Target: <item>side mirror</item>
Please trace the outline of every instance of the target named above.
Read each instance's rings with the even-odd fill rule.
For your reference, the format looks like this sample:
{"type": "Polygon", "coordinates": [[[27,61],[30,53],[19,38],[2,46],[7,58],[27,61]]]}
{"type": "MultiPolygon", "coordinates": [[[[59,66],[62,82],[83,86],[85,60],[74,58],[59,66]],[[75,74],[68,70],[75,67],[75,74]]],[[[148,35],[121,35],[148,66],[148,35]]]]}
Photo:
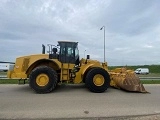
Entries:
{"type": "Polygon", "coordinates": [[[90,59],[90,55],[87,55],[87,59],[90,59]]]}

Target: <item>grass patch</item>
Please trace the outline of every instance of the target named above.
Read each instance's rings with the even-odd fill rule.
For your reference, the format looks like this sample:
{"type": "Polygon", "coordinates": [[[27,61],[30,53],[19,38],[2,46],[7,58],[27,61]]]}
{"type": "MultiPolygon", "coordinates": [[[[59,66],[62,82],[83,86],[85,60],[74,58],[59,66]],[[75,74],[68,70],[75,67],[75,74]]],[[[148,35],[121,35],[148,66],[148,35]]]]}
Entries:
{"type": "Polygon", "coordinates": [[[137,65],[135,66],[109,66],[109,70],[110,70],[120,67],[121,68],[122,67],[126,67],[127,69],[136,70],[138,68],[148,68],[150,73],[158,73],[159,75],[160,71],[160,65],[137,65]]]}
{"type": "Polygon", "coordinates": [[[141,80],[141,83],[144,84],[160,84],[160,80],[141,80]]]}
{"type": "Polygon", "coordinates": [[[0,84],[18,84],[18,79],[0,79],[0,84]]]}
{"type": "Polygon", "coordinates": [[[146,75],[136,74],[140,77],[160,77],[160,73],[150,73],[146,75]]]}
{"type": "MultiPolygon", "coordinates": [[[[0,79],[0,84],[19,84],[19,80],[17,79],[0,79]]],[[[28,81],[26,79],[26,84],[28,84],[28,81]]],[[[20,82],[23,83],[23,81],[20,82]]]]}

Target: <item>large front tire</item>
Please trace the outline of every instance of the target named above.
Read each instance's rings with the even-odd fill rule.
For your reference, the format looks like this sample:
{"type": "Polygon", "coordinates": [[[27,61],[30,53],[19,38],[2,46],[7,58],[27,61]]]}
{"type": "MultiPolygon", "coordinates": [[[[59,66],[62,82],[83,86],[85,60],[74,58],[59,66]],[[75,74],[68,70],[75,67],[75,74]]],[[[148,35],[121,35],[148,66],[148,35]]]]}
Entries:
{"type": "Polygon", "coordinates": [[[33,69],[29,77],[29,85],[35,92],[40,93],[48,93],[54,90],[57,84],[58,79],[58,75],[57,75],[56,71],[51,68],[47,66],[38,66],[40,67],[35,67],[37,68],[33,69]]]}
{"type": "Polygon", "coordinates": [[[93,68],[89,70],[85,78],[85,83],[88,89],[93,92],[98,93],[104,92],[110,85],[110,77],[107,71],[101,68],[93,68]]]}

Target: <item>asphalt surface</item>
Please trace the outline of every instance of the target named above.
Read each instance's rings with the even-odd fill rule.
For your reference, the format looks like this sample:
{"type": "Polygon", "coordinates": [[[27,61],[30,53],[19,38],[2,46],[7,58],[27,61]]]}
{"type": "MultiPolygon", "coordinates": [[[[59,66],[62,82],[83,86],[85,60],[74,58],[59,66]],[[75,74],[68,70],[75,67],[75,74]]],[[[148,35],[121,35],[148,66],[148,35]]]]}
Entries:
{"type": "Polygon", "coordinates": [[[124,119],[137,120],[141,118],[144,119],[151,119],[151,117],[157,120],[160,119],[160,85],[145,85],[146,90],[151,92],[146,94],[140,93],[133,93],[122,91],[117,89],[109,88],[106,92],[102,93],[92,93],[86,89],[84,85],[62,85],[57,88],[54,92],[47,94],[36,94],[30,89],[28,85],[4,85],[0,84],[0,119],[58,119],[79,119],[84,120],[82,119],[88,120],[92,119],[97,120],[102,120],[106,119],[113,120],[120,120],[124,119]]]}

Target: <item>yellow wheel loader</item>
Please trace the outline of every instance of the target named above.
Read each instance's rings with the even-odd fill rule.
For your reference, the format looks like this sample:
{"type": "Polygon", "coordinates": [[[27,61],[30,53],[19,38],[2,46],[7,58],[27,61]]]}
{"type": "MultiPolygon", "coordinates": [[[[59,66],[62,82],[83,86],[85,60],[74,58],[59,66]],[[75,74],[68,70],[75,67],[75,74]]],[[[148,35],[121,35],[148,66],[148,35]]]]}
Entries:
{"type": "Polygon", "coordinates": [[[40,93],[47,93],[53,91],[56,87],[58,83],[70,83],[74,84],[85,83],[86,87],[91,91],[93,92],[100,93],[106,91],[109,86],[112,86],[116,88],[123,89],[129,91],[143,92],[147,92],[144,88],[139,79],[135,74],[133,71],[127,70],[124,68],[118,68],[109,72],[107,64],[106,62],[102,63],[96,60],[91,60],[89,55],[88,54],[86,59],[82,58],[80,61],[79,59],[78,42],[60,41],[58,41],[58,46],[49,44],[49,49],[48,54],[45,54],[45,47],[43,44],[42,54],[40,54],[25,56],[17,58],[15,64],[14,69],[9,71],[8,72],[7,74],[8,78],[17,78],[25,81],[26,79],[29,81],[29,85],[35,92],[40,93]]]}

